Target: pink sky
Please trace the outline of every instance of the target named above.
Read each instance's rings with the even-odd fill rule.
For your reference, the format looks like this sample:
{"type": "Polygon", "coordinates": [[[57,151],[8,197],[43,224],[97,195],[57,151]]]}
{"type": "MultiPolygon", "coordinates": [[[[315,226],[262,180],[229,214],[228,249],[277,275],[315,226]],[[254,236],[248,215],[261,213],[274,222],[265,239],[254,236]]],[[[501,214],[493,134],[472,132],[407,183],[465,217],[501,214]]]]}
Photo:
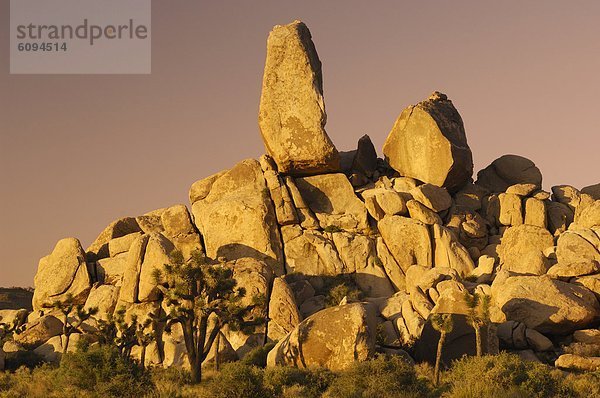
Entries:
{"type": "Polygon", "coordinates": [[[515,153],[531,158],[543,172],[545,188],[567,183],[579,188],[600,181],[598,109],[600,104],[600,1],[415,2],[391,1],[225,1],[213,2],[192,0],[154,1],[152,12],[152,74],[148,76],[39,76],[9,75],[9,0],[0,0],[0,167],[0,286],[31,286],[39,258],[49,253],[59,238],[78,236],[85,248],[108,223],[120,217],[138,214],[186,201],[191,182],[265,152],[256,124],[267,36],[272,26],[301,19],[310,27],[323,67],[328,132],[340,151],[354,148],[359,137],[369,133],[381,155],[381,147],[401,109],[427,97],[435,89],[447,94],[462,115],[477,171],[502,154],[515,153]]]}

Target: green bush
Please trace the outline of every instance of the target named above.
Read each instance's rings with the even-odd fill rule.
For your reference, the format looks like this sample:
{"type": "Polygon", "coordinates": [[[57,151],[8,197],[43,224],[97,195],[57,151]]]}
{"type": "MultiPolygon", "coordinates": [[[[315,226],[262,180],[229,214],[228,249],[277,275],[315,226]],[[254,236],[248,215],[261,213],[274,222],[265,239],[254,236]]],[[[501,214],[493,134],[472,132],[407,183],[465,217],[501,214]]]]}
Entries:
{"type": "Polygon", "coordinates": [[[425,397],[433,395],[428,381],[418,378],[413,367],[401,358],[396,356],[379,356],[373,360],[357,363],[339,374],[324,394],[325,398],[354,398],[365,397],[392,398],[425,397]]]}
{"type": "Polygon", "coordinates": [[[242,364],[243,363],[247,365],[255,366],[263,368],[266,367],[267,360],[267,356],[269,352],[275,345],[275,343],[268,343],[264,345],[256,347],[251,350],[246,354],[242,360],[242,364]]]}
{"type": "Polygon", "coordinates": [[[93,392],[102,397],[123,397],[127,396],[136,397],[148,391],[152,384],[148,373],[135,363],[122,357],[116,348],[107,346],[94,346],[87,350],[64,355],[57,371],[57,378],[62,383],[75,386],[83,390],[93,392]]]}
{"type": "Polygon", "coordinates": [[[59,367],[53,367],[46,364],[34,369],[30,369],[23,367],[12,373],[7,372],[0,382],[0,397],[67,397],[140,397],[152,390],[152,384],[148,375],[136,364],[121,357],[116,349],[108,347],[95,346],[86,351],[64,355],[59,367]]]}
{"type": "Polygon", "coordinates": [[[332,278],[326,279],[324,284],[323,293],[326,297],[326,303],[327,307],[337,306],[345,296],[350,301],[358,301],[363,298],[363,293],[359,288],[351,275],[339,275],[332,278]]]}
{"type": "Polygon", "coordinates": [[[333,378],[333,373],[325,369],[316,368],[314,369],[302,369],[291,367],[278,366],[267,368],[264,373],[264,387],[271,397],[290,397],[294,396],[309,398],[316,398],[320,397],[330,384],[333,378]]]}
{"type": "Polygon", "coordinates": [[[529,398],[538,397],[576,397],[575,392],[564,383],[560,374],[548,366],[538,363],[522,361],[516,354],[502,353],[494,356],[466,357],[454,363],[450,371],[446,372],[444,381],[448,384],[448,391],[444,396],[455,398],[463,398],[472,397],[482,398],[503,396],[508,397],[525,397],[529,398]]]}
{"type": "Polygon", "coordinates": [[[224,364],[221,371],[210,380],[203,382],[205,385],[200,396],[208,398],[266,398],[270,396],[266,393],[263,387],[263,377],[262,370],[257,367],[244,364],[239,362],[224,364]]]}

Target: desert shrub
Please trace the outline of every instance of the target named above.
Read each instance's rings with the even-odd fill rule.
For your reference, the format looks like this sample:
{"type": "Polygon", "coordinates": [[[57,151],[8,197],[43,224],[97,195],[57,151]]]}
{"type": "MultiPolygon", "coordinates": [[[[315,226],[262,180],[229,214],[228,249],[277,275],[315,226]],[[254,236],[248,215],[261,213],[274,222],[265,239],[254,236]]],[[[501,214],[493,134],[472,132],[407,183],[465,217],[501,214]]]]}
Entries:
{"type": "Polygon", "coordinates": [[[263,368],[266,367],[267,360],[267,356],[269,352],[276,344],[271,342],[264,345],[256,347],[249,351],[244,357],[241,362],[247,365],[255,366],[263,368]]]}
{"type": "Polygon", "coordinates": [[[75,386],[84,391],[92,391],[102,397],[136,397],[148,391],[152,384],[148,373],[143,370],[138,364],[122,357],[116,348],[109,346],[95,346],[86,350],[64,355],[57,371],[57,381],[63,384],[75,386]]]}
{"type": "MultiPolygon", "coordinates": [[[[204,383],[198,384],[192,384],[190,372],[178,367],[174,367],[164,368],[158,367],[150,369],[151,378],[154,388],[145,395],[144,398],[189,398],[202,396],[204,389],[204,383]]],[[[209,380],[209,376],[212,372],[206,372],[204,376],[205,380],[209,380]]]]}
{"type": "Polygon", "coordinates": [[[333,378],[333,373],[325,369],[316,368],[314,369],[301,369],[293,367],[288,367],[279,366],[267,368],[264,373],[264,387],[270,396],[275,397],[291,397],[295,396],[309,398],[316,398],[321,397],[322,393],[327,389],[333,378]]]}
{"type": "Polygon", "coordinates": [[[600,372],[569,373],[565,376],[564,383],[568,386],[575,392],[577,397],[585,398],[590,397],[600,397],[600,372]]]}
{"type": "Polygon", "coordinates": [[[333,233],[340,232],[344,231],[338,226],[334,225],[329,225],[325,227],[323,231],[327,233],[333,233]]]}
{"type": "Polygon", "coordinates": [[[420,397],[431,396],[431,390],[426,380],[418,378],[413,367],[401,358],[396,356],[389,357],[385,356],[379,356],[373,360],[357,363],[346,370],[339,373],[337,378],[333,380],[330,386],[325,393],[323,397],[332,398],[349,398],[370,397],[389,398],[420,397]]]}
{"type": "MultiPolygon", "coordinates": [[[[33,369],[22,367],[13,372],[5,372],[4,379],[0,384],[0,397],[5,398],[27,397],[36,398],[57,397],[64,398],[77,397],[78,395],[75,387],[67,386],[64,388],[57,388],[55,379],[56,369],[47,364],[45,364],[37,368],[33,369]]],[[[91,397],[82,393],[81,397],[91,397]]]]}
{"type": "Polygon", "coordinates": [[[326,303],[327,307],[337,306],[344,297],[347,297],[348,301],[357,301],[363,298],[363,294],[352,277],[351,275],[338,275],[338,276],[331,278],[325,280],[323,291],[326,298],[326,303]]]}
{"type": "Polygon", "coordinates": [[[244,364],[240,362],[231,362],[223,365],[222,370],[211,379],[203,382],[205,384],[200,395],[201,397],[212,398],[267,398],[269,396],[263,387],[263,370],[257,367],[244,364]]]}
{"type": "Polygon", "coordinates": [[[13,372],[5,372],[0,383],[0,397],[30,397],[37,398],[58,397],[62,398],[75,397],[93,398],[98,397],[140,397],[153,388],[148,375],[136,364],[122,358],[114,348],[95,346],[86,351],[64,355],[59,367],[54,367],[46,364],[33,369],[22,367],[13,372]]]}
{"type": "Polygon", "coordinates": [[[26,367],[31,369],[39,366],[43,364],[44,360],[42,356],[32,351],[26,350],[21,350],[7,354],[5,366],[8,371],[14,371],[22,367],[26,367]]]}
{"type": "Polygon", "coordinates": [[[555,372],[548,366],[538,363],[522,361],[516,354],[502,353],[498,355],[488,355],[480,357],[466,357],[455,362],[450,370],[445,375],[448,391],[444,397],[460,398],[475,397],[482,398],[502,396],[507,397],[572,397],[576,396],[573,390],[564,383],[559,373],[555,372]]]}

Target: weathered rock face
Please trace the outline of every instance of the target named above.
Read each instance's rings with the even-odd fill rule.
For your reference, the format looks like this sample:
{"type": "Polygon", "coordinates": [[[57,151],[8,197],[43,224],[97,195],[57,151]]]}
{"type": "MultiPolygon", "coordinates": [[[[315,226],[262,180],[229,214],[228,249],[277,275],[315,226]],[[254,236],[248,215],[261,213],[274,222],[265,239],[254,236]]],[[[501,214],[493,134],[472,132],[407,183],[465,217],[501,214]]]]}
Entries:
{"type": "Polygon", "coordinates": [[[368,228],[367,217],[367,211],[364,204],[356,195],[352,186],[345,175],[340,173],[299,178],[295,179],[296,185],[305,201],[318,220],[321,228],[336,227],[344,230],[359,231],[364,230],[368,228]]]}
{"type": "Polygon", "coordinates": [[[596,298],[588,289],[553,279],[543,274],[542,276],[524,276],[510,277],[498,284],[496,280],[492,285],[492,293],[495,303],[504,313],[507,319],[522,322],[528,327],[543,333],[562,335],[570,333],[579,328],[583,328],[600,317],[600,306],[596,298]]]}
{"type": "Polygon", "coordinates": [[[407,203],[406,198],[396,191],[392,189],[378,188],[373,188],[360,192],[369,214],[373,218],[378,221],[382,219],[386,215],[405,215],[407,211],[407,203]]]}
{"type": "Polygon", "coordinates": [[[394,293],[394,289],[387,277],[383,265],[376,261],[376,240],[362,235],[354,235],[344,232],[332,233],[334,243],[347,272],[354,274],[354,278],[357,284],[368,297],[386,297],[390,296],[394,293]]]}
{"type": "Polygon", "coordinates": [[[578,230],[570,230],[560,235],[557,241],[557,246],[556,255],[559,262],[565,264],[577,263],[591,260],[600,261],[600,237],[592,229],[580,229],[578,230]]]}
{"type": "Polygon", "coordinates": [[[433,227],[434,244],[435,248],[434,252],[435,266],[438,267],[448,267],[454,269],[462,276],[466,276],[471,273],[475,266],[468,252],[458,241],[458,240],[450,230],[437,224],[436,223],[433,227]]]}
{"type": "Polygon", "coordinates": [[[90,279],[85,258],[85,253],[78,239],[72,238],[67,238],[59,241],[51,254],[45,257],[40,260],[34,282],[35,289],[33,299],[33,309],[37,310],[43,307],[51,307],[55,301],[62,301],[70,294],[77,303],[83,304],[91,287],[90,279]]]}
{"type": "Polygon", "coordinates": [[[426,100],[416,105],[406,108],[396,121],[383,147],[383,152],[391,166],[402,175],[414,178],[424,182],[447,188],[451,191],[455,191],[469,181],[473,172],[472,154],[467,142],[462,119],[453,105],[444,94],[435,92],[426,100]]]}
{"type": "Polygon", "coordinates": [[[267,186],[269,190],[270,196],[273,203],[278,224],[282,226],[285,225],[291,225],[299,223],[298,215],[291,195],[286,185],[281,177],[278,173],[276,167],[272,158],[267,155],[263,155],[259,160],[267,186]]]}
{"type": "Polygon", "coordinates": [[[319,231],[303,230],[298,226],[286,226],[281,229],[284,243],[286,265],[286,269],[288,273],[294,272],[309,275],[334,275],[346,272],[345,268],[335,248],[333,241],[325,234],[319,231]]]}
{"type": "Polygon", "coordinates": [[[432,266],[432,253],[431,242],[429,232],[426,226],[420,222],[409,218],[397,216],[386,217],[378,224],[381,234],[386,245],[402,270],[406,271],[411,265],[416,264],[427,266],[432,266]]]}
{"type": "Polygon", "coordinates": [[[344,369],[349,366],[355,361],[363,361],[374,355],[376,323],[374,316],[365,305],[357,303],[329,308],[319,312],[302,321],[296,328],[275,346],[268,356],[267,366],[290,365],[304,368],[314,366],[319,366],[334,370],[344,369]]]}
{"type": "Polygon", "coordinates": [[[109,256],[108,247],[108,243],[113,239],[137,232],[141,232],[142,231],[136,219],[132,217],[127,217],[117,220],[108,225],[99,235],[93,243],[88,247],[86,251],[91,261],[109,256]]]}
{"type": "Polygon", "coordinates": [[[194,220],[204,239],[206,253],[210,258],[224,257],[230,260],[245,257],[252,257],[265,261],[280,276],[283,272],[281,240],[277,227],[274,210],[259,163],[255,160],[245,160],[213,181],[207,195],[193,204],[192,209],[194,216],[194,220]]]}
{"type": "Polygon", "coordinates": [[[108,285],[103,285],[95,286],[92,288],[84,306],[85,311],[96,307],[98,311],[95,317],[98,319],[107,319],[109,314],[113,313],[115,309],[119,295],[120,287],[106,284],[108,285]]]}
{"type": "Polygon", "coordinates": [[[186,205],[177,205],[167,208],[161,215],[161,223],[164,228],[163,235],[169,239],[176,249],[180,250],[185,258],[189,258],[192,252],[202,249],[200,237],[193,224],[186,205]]]}
{"type": "Polygon", "coordinates": [[[498,251],[502,268],[506,270],[524,274],[533,274],[538,275],[546,273],[549,265],[542,254],[545,250],[554,244],[553,238],[547,230],[542,228],[530,225],[522,225],[514,227],[508,228],[504,234],[498,251]]]}
{"type": "Polygon", "coordinates": [[[517,155],[504,155],[494,161],[487,167],[478,173],[476,184],[480,185],[493,192],[505,192],[510,186],[523,183],[528,184],[533,184],[539,189],[542,183],[542,176],[540,171],[531,160],[525,158],[517,155]]]}
{"type": "Polygon", "coordinates": [[[276,26],[270,34],[267,43],[267,56],[264,73],[259,115],[259,125],[267,151],[274,159],[280,172],[296,175],[306,175],[340,170],[339,154],[324,129],[326,118],[322,84],[321,63],[319,59],[309,31],[305,24],[297,20],[288,25],[276,26]]]}

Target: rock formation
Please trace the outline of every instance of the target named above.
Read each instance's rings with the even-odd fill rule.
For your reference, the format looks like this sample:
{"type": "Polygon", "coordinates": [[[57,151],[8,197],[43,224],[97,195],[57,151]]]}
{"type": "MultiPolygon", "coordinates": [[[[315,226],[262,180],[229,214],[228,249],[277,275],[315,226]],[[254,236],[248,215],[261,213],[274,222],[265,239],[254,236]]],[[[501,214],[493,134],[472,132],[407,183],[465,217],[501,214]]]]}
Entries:
{"type": "MultiPolygon", "coordinates": [[[[190,209],[181,204],[113,221],[85,251],[75,237],[60,240],[50,255],[40,259],[28,327],[10,344],[37,349],[49,358],[62,347],[62,323],[51,304],[70,295],[86,308],[99,307],[99,313],[81,328],[84,334],[98,322],[123,307],[126,319],[165,314],[169,309],[161,289],[168,281],[155,276],[170,260],[169,255],[177,248],[187,261],[196,249],[232,269],[237,283],[251,295],[262,294],[266,300],[257,308],[268,315],[266,323],[252,333],[225,327],[218,334],[219,350],[228,361],[244,357],[248,351],[267,342],[278,342],[268,356],[269,365],[322,366],[337,370],[382,351],[405,355],[404,349],[419,360],[431,360],[437,339],[430,314],[452,314],[456,327],[447,340],[446,360],[475,352],[473,330],[464,320],[468,312],[464,298],[466,293],[491,296],[490,320],[493,324],[487,337],[490,353],[499,347],[567,367],[594,367],[595,359],[562,356],[562,346],[575,338],[599,345],[597,326],[600,319],[600,205],[598,184],[580,190],[563,184],[544,192],[541,172],[532,161],[516,155],[503,155],[477,174],[477,181],[472,182],[472,159],[461,116],[444,94],[438,93],[402,112],[384,145],[382,160],[367,135],[359,139],[357,150],[338,153],[324,129],[326,117],[323,101],[321,66],[307,27],[301,22],[276,27],[269,36],[259,118],[259,123],[267,154],[258,159],[246,159],[225,170],[194,182],[189,191],[190,209]]],[[[156,341],[147,349],[146,363],[156,366],[188,366],[181,326],[163,334],[164,325],[159,325],[156,341]]]]}

